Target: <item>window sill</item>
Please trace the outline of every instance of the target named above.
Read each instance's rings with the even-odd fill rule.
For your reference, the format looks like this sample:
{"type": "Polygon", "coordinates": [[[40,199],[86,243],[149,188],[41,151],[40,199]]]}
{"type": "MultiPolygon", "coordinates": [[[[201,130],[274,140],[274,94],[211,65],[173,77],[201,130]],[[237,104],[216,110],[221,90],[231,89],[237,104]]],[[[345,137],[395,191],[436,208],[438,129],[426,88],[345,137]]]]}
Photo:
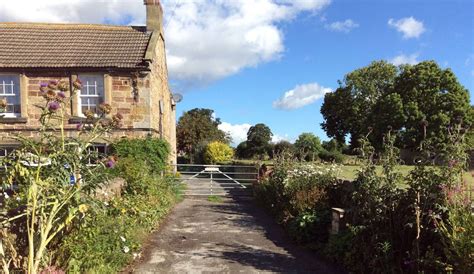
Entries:
{"type": "MultiPolygon", "coordinates": [[[[68,121],[69,124],[87,124],[94,123],[101,119],[102,118],[93,118],[92,120],[85,117],[70,117],[68,121]]],[[[111,119],[105,118],[105,120],[109,120],[111,119]]],[[[104,119],[103,117],[102,119],[104,119]]]]}
{"type": "Polygon", "coordinates": [[[0,124],[14,124],[27,123],[28,118],[18,117],[0,117],[0,124]]]}

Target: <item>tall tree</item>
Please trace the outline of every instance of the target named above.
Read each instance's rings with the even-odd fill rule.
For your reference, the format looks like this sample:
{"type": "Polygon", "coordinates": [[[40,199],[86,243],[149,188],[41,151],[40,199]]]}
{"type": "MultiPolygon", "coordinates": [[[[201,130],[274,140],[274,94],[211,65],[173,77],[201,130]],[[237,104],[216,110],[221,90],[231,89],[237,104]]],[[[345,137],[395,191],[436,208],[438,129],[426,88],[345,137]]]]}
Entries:
{"type": "Polygon", "coordinates": [[[230,140],[229,136],[223,131],[218,129],[218,125],[221,123],[219,118],[214,118],[213,115],[214,111],[210,109],[195,108],[186,112],[179,118],[176,129],[177,133],[177,147],[179,151],[188,155],[191,161],[194,159],[194,155],[198,146],[211,141],[220,141],[228,144],[230,140]]]}
{"type": "Polygon", "coordinates": [[[301,134],[300,134],[294,145],[297,156],[302,160],[313,161],[316,159],[318,154],[323,150],[320,139],[312,133],[303,133],[301,134]]]}
{"type": "Polygon", "coordinates": [[[395,91],[400,95],[404,108],[404,113],[407,118],[401,133],[403,143],[410,148],[416,147],[424,137],[424,132],[421,128],[420,123],[427,124],[426,136],[433,145],[440,147],[442,144],[447,142],[447,128],[455,124],[460,123],[469,128],[473,123],[469,95],[469,91],[460,84],[453,72],[449,69],[442,69],[433,61],[425,61],[413,66],[403,66],[395,84],[395,91]]]}
{"type": "Polygon", "coordinates": [[[380,98],[382,98],[392,90],[398,70],[397,67],[385,61],[377,61],[371,63],[369,66],[354,70],[346,75],[343,82],[339,82],[340,86],[334,93],[327,93],[322,106],[321,112],[325,120],[322,125],[329,137],[334,137],[339,141],[343,142],[348,134],[351,138],[350,142],[353,147],[357,147],[359,138],[367,133],[370,126],[370,117],[380,98]]]}
{"type": "Polygon", "coordinates": [[[274,153],[274,156],[277,156],[283,153],[294,153],[294,145],[288,141],[284,140],[282,140],[276,143],[275,144],[273,149],[274,153]]]}
{"type": "Polygon", "coordinates": [[[423,138],[424,132],[421,125],[428,125],[426,137],[430,139],[431,143],[438,146],[446,142],[447,128],[455,123],[461,123],[466,127],[470,127],[474,119],[470,109],[469,92],[460,84],[450,69],[442,69],[433,61],[427,61],[414,65],[403,65],[398,68],[384,61],[372,62],[369,66],[354,71],[346,75],[340,86],[335,92],[326,94],[321,112],[325,120],[322,125],[328,136],[333,137],[341,141],[348,135],[351,139],[351,144],[353,148],[358,146],[357,139],[371,131],[370,138],[376,148],[380,148],[384,134],[389,130],[396,130],[399,136],[398,143],[400,147],[413,148],[417,147],[423,138]]]}
{"type": "Polygon", "coordinates": [[[269,144],[272,138],[273,134],[268,126],[262,123],[260,123],[253,126],[248,130],[247,137],[247,145],[249,150],[253,156],[257,155],[262,159],[266,153],[269,144]]]}

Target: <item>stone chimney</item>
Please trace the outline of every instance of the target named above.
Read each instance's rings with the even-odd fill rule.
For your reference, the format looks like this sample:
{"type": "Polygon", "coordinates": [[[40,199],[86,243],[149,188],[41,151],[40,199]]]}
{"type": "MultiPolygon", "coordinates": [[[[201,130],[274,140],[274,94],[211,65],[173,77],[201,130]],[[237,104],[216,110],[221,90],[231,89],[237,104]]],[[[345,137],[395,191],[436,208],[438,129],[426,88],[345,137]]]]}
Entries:
{"type": "Polygon", "coordinates": [[[144,4],[146,5],[146,14],[147,18],[146,23],[147,31],[157,31],[163,33],[163,12],[162,7],[160,3],[160,0],[144,0],[144,4]]]}

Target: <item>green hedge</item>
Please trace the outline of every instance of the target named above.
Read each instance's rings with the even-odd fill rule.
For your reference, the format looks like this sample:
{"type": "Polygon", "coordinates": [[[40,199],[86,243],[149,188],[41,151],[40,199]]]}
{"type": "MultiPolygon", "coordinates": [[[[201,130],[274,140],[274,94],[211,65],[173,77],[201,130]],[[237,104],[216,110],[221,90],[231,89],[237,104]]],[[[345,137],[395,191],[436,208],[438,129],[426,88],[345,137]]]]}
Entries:
{"type": "Polygon", "coordinates": [[[156,173],[160,172],[164,170],[166,166],[170,149],[169,144],[165,140],[156,138],[148,137],[144,139],[132,139],[126,138],[122,139],[115,143],[111,144],[112,153],[116,155],[120,158],[128,158],[138,162],[142,162],[149,166],[152,173],[156,173]]]}
{"type": "Polygon", "coordinates": [[[121,197],[116,197],[108,201],[92,200],[90,206],[79,221],[71,225],[66,235],[64,235],[53,255],[54,260],[57,267],[70,273],[114,273],[120,271],[135,258],[139,256],[142,243],[150,231],[156,228],[159,223],[170,210],[179,197],[180,190],[172,175],[161,177],[159,172],[165,170],[170,146],[162,139],[145,138],[147,139],[123,139],[111,145],[112,151],[118,158],[117,164],[111,173],[111,177],[118,176],[124,178],[127,182],[126,187],[121,197]]]}

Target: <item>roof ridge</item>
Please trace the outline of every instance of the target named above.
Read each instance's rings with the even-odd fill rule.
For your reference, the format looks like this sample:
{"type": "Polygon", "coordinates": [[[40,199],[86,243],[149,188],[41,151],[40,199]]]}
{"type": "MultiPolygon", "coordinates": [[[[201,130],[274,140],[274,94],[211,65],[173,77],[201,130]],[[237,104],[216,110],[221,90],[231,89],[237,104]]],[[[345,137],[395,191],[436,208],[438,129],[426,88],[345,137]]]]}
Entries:
{"type": "Polygon", "coordinates": [[[0,22],[0,27],[14,28],[16,27],[29,28],[33,29],[38,28],[65,29],[75,29],[79,28],[96,29],[108,29],[112,30],[127,29],[133,29],[140,28],[145,26],[118,25],[102,24],[76,23],[47,23],[25,22],[0,22]]]}

